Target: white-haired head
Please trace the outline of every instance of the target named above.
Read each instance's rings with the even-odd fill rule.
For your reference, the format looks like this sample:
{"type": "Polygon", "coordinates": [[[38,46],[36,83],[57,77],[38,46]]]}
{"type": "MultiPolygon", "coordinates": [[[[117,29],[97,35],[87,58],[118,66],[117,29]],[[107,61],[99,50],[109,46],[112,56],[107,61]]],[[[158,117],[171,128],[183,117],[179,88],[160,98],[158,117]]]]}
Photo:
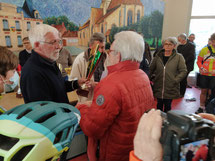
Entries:
{"type": "Polygon", "coordinates": [[[120,32],[115,35],[115,39],[113,45],[113,49],[121,54],[121,61],[131,60],[134,61],[141,62],[143,58],[143,54],[145,49],[145,45],[143,37],[139,34],[135,32],[131,31],[123,31],[121,32],[120,32]]]}
{"type": "Polygon", "coordinates": [[[33,48],[34,48],[35,42],[41,42],[45,41],[45,35],[50,32],[51,32],[55,34],[59,34],[58,30],[55,28],[49,25],[45,24],[41,24],[37,25],[34,27],[30,29],[29,33],[28,37],[29,35],[29,39],[33,48]]]}

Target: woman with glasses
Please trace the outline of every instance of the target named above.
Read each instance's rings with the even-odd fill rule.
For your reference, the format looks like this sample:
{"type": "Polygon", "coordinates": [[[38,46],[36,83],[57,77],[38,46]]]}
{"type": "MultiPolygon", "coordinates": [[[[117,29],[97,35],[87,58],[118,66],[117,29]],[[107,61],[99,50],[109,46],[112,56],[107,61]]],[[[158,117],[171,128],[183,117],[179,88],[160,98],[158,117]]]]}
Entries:
{"type": "Polygon", "coordinates": [[[175,49],[175,48],[177,44],[177,39],[174,37],[167,37],[169,38],[165,39],[163,45],[163,49],[159,51],[153,60],[150,66],[150,78],[152,78],[153,86],[153,93],[155,98],[157,98],[157,109],[159,109],[162,111],[167,112],[172,109],[171,108],[171,104],[173,99],[179,98],[180,94],[180,82],[185,76],[187,71],[186,68],[185,61],[182,55],[177,53],[175,49]]]}

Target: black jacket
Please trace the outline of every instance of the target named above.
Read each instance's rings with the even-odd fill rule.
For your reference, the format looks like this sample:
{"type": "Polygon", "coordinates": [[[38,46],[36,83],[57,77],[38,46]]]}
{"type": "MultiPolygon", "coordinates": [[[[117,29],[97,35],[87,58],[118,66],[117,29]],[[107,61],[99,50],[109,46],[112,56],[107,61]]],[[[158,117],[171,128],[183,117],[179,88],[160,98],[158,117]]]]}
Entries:
{"type": "Polygon", "coordinates": [[[69,103],[68,97],[67,96],[67,92],[71,91],[78,88],[79,86],[77,80],[75,81],[65,81],[62,76],[60,71],[56,64],[56,62],[50,62],[47,60],[43,58],[38,54],[36,52],[32,52],[32,55],[26,63],[23,69],[22,69],[20,85],[21,87],[21,91],[24,98],[25,103],[37,101],[51,101],[63,103],[69,103]]]}
{"type": "Polygon", "coordinates": [[[31,54],[32,53],[29,53],[25,50],[27,49],[23,50],[19,53],[19,63],[21,66],[22,67],[23,67],[27,60],[30,58],[31,54]]]}
{"type": "Polygon", "coordinates": [[[187,67],[187,71],[189,72],[193,70],[194,69],[195,53],[195,48],[194,44],[188,41],[187,42],[185,45],[179,45],[177,48],[177,52],[182,54],[185,60],[186,65],[187,67]]]}

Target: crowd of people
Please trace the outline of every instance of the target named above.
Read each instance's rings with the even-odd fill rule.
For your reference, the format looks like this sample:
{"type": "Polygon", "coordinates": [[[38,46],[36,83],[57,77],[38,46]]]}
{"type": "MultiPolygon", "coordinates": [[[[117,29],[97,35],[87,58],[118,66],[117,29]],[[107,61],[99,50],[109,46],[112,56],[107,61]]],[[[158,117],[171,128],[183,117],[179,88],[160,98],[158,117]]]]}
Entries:
{"type": "MultiPolygon", "coordinates": [[[[81,115],[80,126],[85,135],[88,136],[88,156],[91,161],[128,161],[130,151],[131,160],[158,161],[162,161],[162,147],[160,143],[162,120],[160,115],[160,111],[167,112],[171,110],[171,104],[173,99],[183,97],[188,86],[187,82],[187,78],[190,72],[194,69],[195,53],[195,35],[191,34],[188,41],[186,34],[181,34],[177,37],[168,37],[162,41],[162,47],[158,49],[152,60],[149,46],[148,49],[142,35],[133,31],[123,31],[115,35],[114,41],[111,45],[107,53],[105,47],[106,40],[104,34],[100,33],[94,33],[91,37],[89,43],[89,48],[85,51],[79,54],[73,62],[70,54],[62,45],[61,35],[56,28],[45,24],[40,24],[30,30],[28,36],[22,40],[26,50],[19,53],[19,62],[22,68],[21,73],[20,84],[21,90],[25,103],[40,101],[50,101],[69,104],[67,93],[76,89],[79,98],[76,107],[80,111],[81,115]],[[91,52],[96,45],[98,45],[98,50],[102,56],[90,80],[86,79],[91,52]],[[58,64],[62,64],[63,68],[73,65],[70,76],[65,75],[65,70],[61,71],[58,64]],[[154,97],[157,101],[157,110],[151,110],[154,107],[154,97]],[[144,113],[150,110],[148,114],[144,113]]],[[[211,56],[215,49],[215,34],[212,34],[210,47],[203,48],[199,54],[197,63],[200,69],[200,74],[205,76],[202,85],[201,100],[201,108],[205,110],[204,105],[206,97],[205,90],[214,88],[215,76],[215,57],[211,56]]],[[[4,91],[4,86],[13,76],[18,64],[18,58],[6,48],[0,47],[0,93],[4,91]]],[[[214,115],[202,115],[215,121],[214,115]]],[[[60,160],[65,160],[65,153],[60,160]]]]}

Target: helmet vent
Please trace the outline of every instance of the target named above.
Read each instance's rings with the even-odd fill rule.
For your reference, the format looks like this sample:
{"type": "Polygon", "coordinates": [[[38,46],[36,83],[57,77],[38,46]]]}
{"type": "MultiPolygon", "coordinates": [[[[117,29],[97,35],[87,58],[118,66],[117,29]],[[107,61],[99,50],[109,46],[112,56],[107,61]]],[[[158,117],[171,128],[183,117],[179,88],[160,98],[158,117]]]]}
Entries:
{"type": "Polygon", "coordinates": [[[32,109],[28,109],[26,110],[18,116],[17,115],[17,119],[20,119],[21,118],[27,114],[32,111],[32,109]]]}
{"type": "Polygon", "coordinates": [[[4,161],[4,157],[0,156],[0,161],[4,161]]]}
{"type": "Polygon", "coordinates": [[[56,113],[54,112],[51,113],[46,115],[42,117],[35,121],[37,123],[43,123],[44,122],[50,118],[56,115],[56,113]]]}
{"type": "Polygon", "coordinates": [[[21,149],[12,157],[11,161],[20,161],[24,159],[28,154],[34,146],[35,145],[30,145],[28,146],[22,147],[22,149],[21,149]]]}
{"type": "Polygon", "coordinates": [[[49,104],[47,103],[41,103],[40,106],[43,106],[49,104]]]}
{"type": "Polygon", "coordinates": [[[70,113],[72,111],[70,109],[64,108],[63,109],[65,113],[70,113]]]}
{"type": "Polygon", "coordinates": [[[60,142],[63,132],[64,131],[59,131],[61,132],[58,132],[55,138],[54,143],[55,144],[60,142]]]}
{"type": "Polygon", "coordinates": [[[7,150],[7,151],[11,149],[19,140],[20,139],[5,136],[0,134],[0,149],[7,150]]]}
{"type": "Polygon", "coordinates": [[[66,138],[68,138],[71,128],[68,128],[68,129],[67,133],[66,138]]]}

